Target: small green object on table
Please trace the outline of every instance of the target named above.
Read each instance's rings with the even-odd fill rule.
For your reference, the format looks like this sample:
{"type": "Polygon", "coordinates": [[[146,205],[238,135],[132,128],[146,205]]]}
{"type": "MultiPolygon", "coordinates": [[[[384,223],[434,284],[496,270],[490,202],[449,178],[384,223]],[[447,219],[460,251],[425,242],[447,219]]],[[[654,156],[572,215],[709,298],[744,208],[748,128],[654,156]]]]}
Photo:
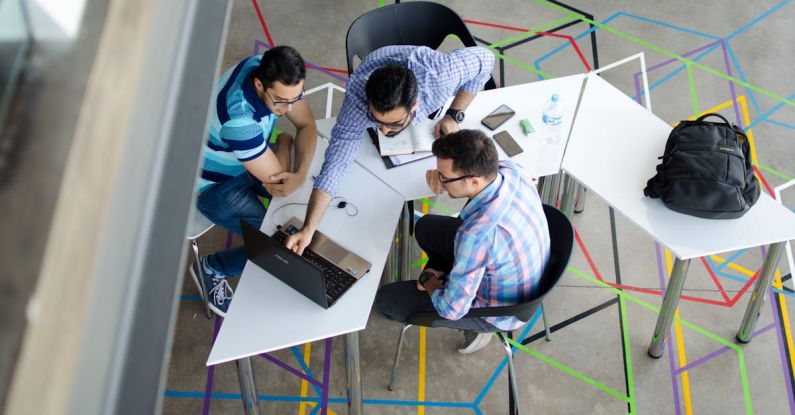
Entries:
{"type": "Polygon", "coordinates": [[[534,132],[536,132],[535,131],[532,125],[529,120],[525,119],[521,119],[519,123],[522,131],[524,135],[528,135],[534,132]]]}

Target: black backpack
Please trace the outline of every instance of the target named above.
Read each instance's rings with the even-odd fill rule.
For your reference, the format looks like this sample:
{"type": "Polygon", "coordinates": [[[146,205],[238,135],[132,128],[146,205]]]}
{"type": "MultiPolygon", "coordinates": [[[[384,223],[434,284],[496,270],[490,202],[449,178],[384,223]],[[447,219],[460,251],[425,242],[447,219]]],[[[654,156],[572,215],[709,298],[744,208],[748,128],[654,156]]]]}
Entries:
{"type": "Polygon", "coordinates": [[[644,190],[645,195],[654,198],[661,198],[664,204],[672,210],[697,217],[715,219],[729,219],[741,217],[760,197],[760,189],[751,164],[750,147],[746,134],[719,114],[711,113],[703,115],[694,121],[682,121],[670,132],[656,175],[649,180],[644,190]],[[721,118],[724,122],[710,122],[703,119],[713,116],[721,118]]]}

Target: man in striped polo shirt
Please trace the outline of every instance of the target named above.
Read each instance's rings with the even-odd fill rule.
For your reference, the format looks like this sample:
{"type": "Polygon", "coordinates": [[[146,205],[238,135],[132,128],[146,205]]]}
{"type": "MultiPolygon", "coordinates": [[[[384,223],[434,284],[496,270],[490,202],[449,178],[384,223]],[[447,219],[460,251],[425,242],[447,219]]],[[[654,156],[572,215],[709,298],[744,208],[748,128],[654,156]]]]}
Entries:
{"type": "Polygon", "coordinates": [[[487,345],[493,332],[517,329],[524,324],[515,317],[498,317],[492,318],[464,317],[471,308],[514,305],[528,301],[538,288],[550,251],[550,240],[548,226],[539,196],[531,180],[511,161],[499,162],[497,152],[492,140],[479,130],[462,130],[435,140],[432,150],[437,159],[437,169],[428,171],[426,177],[429,186],[438,195],[445,189],[451,198],[468,198],[458,217],[425,215],[417,222],[415,236],[419,246],[428,254],[428,261],[419,281],[404,281],[383,286],[378,292],[374,307],[388,319],[405,323],[410,316],[419,312],[436,312],[445,319],[433,325],[464,330],[465,339],[458,349],[461,353],[471,353],[487,345]]]}
{"type": "MultiPolygon", "coordinates": [[[[316,140],[316,127],[310,107],[302,98],[304,93],[305,63],[296,50],[288,46],[277,46],[259,56],[248,57],[222,74],[218,80],[209,128],[209,138],[204,149],[203,166],[198,183],[197,208],[214,223],[241,235],[240,220],[244,220],[259,228],[267,211],[259,197],[287,196],[303,184],[314,153],[316,140]],[[296,139],[285,133],[279,134],[274,144],[270,139],[279,117],[285,115],[296,128],[296,139]],[[295,170],[291,170],[291,151],[294,144],[296,157],[295,170]]],[[[217,314],[224,316],[232,297],[232,289],[225,278],[240,275],[246,262],[245,250],[242,246],[203,257],[200,264],[193,263],[191,271],[194,280],[199,287],[198,267],[202,266],[209,307],[217,314]]]]}

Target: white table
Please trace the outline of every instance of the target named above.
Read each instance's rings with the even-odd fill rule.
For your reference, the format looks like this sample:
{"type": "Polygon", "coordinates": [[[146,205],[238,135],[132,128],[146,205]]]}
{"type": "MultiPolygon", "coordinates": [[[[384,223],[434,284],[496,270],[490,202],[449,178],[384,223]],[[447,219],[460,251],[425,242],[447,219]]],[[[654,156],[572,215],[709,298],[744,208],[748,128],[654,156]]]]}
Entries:
{"type": "MultiPolygon", "coordinates": [[[[207,361],[207,366],[237,360],[245,406],[255,412],[257,405],[249,357],[263,353],[321,339],[345,334],[346,361],[348,372],[350,413],[361,413],[361,381],[357,331],[365,328],[403,201],[402,197],[356,164],[350,166],[339,188],[338,195],[355,204],[359,213],[353,217],[332,205],[325,214],[319,230],[334,240],[372,263],[372,268],[333,306],[326,311],[251,262],[246,265],[225,318],[207,361]]],[[[312,190],[311,177],[302,188],[286,198],[273,198],[261,228],[264,233],[271,234],[275,229],[273,222],[280,224],[293,216],[304,219],[306,206],[283,206],[288,203],[306,203],[312,190]]],[[[318,175],[327,144],[319,139],[310,170],[310,175],[318,175]]]]}
{"type": "Polygon", "coordinates": [[[690,259],[718,253],[771,244],[763,264],[737,337],[742,342],[748,342],[770,286],[774,269],[784,242],[795,238],[795,215],[763,193],[756,204],[741,218],[729,220],[708,220],[681,214],[667,209],[660,200],[646,197],[642,193],[647,180],[652,177],[672,127],[639,105],[626,95],[598,76],[589,75],[580,107],[561,168],[572,177],[598,195],[640,228],[676,254],[676,259],[649,350],[650,356],[660,357],[663,351],[662,346],[670,327],[686,275],[690,259]]]}
{"type": "MultiPolygon", "coordinates": [[[[567,140],[565,136],[569,130],[585,74],[564,77],[479,92],[467,109],[465,121],[460,125],[462,129],[480,129],[490,136],[506,129],[525,151],[511,159],[522,166],[529,176],[538,177],[556,174],[560,171],[560,166],[567,140]],[[544,132],[541,116],[543,106],[553,93],[558,93],[565,106],[564,125],[562,129],[564,136],[557,145],[546,145],[541,143],[544,132]],[[493,132],[481,124],[480,120],[502,104],[509,105],[517,114],[493,132]],[[519,126],[519,120],[524,118],[529,119],[537,132],[524,136],[519,126]]],[[[426,170],[437,168],[435,158],[431,157],[389,169],[384,164],[379,153],[365,132],[362,143],[355,158],[355,162],[373,174],[398,192],[407,200],[414,200],[433,195],[425,181],[426,170]]],[[[318,134],[329,140],[336,118],[331,118],[317,121],[318,134]]],[[[497,145],[500,160],[509,159],[504,151],[497,145]]]]}

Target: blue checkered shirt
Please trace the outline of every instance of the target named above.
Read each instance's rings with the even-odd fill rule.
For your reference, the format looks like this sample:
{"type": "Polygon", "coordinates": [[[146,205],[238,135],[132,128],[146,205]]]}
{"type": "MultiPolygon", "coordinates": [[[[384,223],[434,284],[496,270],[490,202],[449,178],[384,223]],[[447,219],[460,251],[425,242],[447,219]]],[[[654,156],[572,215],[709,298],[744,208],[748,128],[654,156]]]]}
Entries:
{"type": "Polygon", "coordinates": [[[370,53],[353,73],[348,82],[344,100],[336,124],[332,130],[330,144],[326,151],[321,171],[314,183],[314,188],[322,190],[334,196],[347,167],[354,158],[367,128],[376,126],[368,117],[368,104],[365,91],[367,81],[374,70],[387,65],[398,65],[407,67],[412,70],[417,79],[419,107],[413,121],[415,125],[443,106],[449,98],[461,91],[476,93],[481,90],[490,77],[494,63],[494,56],[489,50],[479,47],[460,48],[448,53],[439,52],[428,47],[406,46],[384,46],[370,53]]]}
{"type": "MultiPolygon", "coordinates": [[[[448,282],[441,288],[434,291],[431,297],[435,308],[442,317],[452,320],[460,319],[472,308],[490,307],[514,305],[528,301],[537,291],[550,251],[550,239],[548,225],[539,196],[531,180],[512,161],[502,161],[496,179],[468,202],[459,214],[463,222],[457,231],[454,242],[454,265],[448,276],[448,282]]],[[[514,330],[525,324],[514,317],[490,317],[484,319],[501,330],[514,330]]]]}

